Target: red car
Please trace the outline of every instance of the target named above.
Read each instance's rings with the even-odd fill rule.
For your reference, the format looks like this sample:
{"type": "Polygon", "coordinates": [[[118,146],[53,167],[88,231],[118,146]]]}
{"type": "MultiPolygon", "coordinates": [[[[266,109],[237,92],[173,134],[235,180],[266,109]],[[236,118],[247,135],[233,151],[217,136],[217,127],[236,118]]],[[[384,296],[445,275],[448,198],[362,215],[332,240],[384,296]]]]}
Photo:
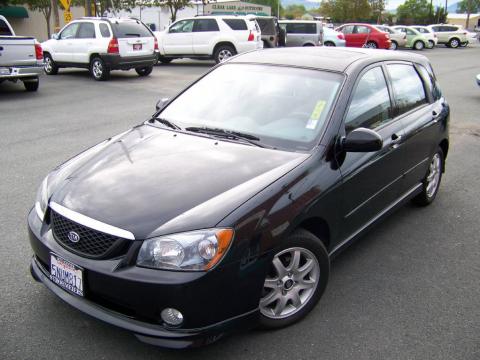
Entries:
{"type": "Polygon", "coordinates": [[[352,23],[348,24],[344,24],[335,30],[342,32],[345,36],[346,42],[346,47],[364,47],[384,49],[389,49],[391,45],[390,37],[389,34],[381,31],[369,24],[357,23],[352,23]]]}

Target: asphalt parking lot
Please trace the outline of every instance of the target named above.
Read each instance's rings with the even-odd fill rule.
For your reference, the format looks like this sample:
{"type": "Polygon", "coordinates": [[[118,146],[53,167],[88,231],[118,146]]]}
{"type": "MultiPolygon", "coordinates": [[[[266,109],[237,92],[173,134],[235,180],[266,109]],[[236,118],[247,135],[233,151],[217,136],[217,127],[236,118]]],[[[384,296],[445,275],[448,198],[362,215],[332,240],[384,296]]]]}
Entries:
{"type": "Polygon", "coordinates": [[[473,78],[479,71],[480,46],[455,49],[440,47],[422,52],[431,60],[451,109],[451,143],[446,172],[437,200],[429,208],[404,207],[360,241],[354,244],[334,261],[329,286],[320,303],[305,320],[291,327],[273,332],[252,331],[229,337],[210,347],[185,351],[164,350],[140,343],[129,333],[91,318],[68,306],[31,278],[28,269],[32,253],[27,238],[26,215],[33,203],[36,190],[42,179],[52,168],[91,145],[141,122],[152,114],[157,100],[172,95],[212,66],[209,62],[181,61],[156,67],[150,78],[139,78],[135,72],[113,72],[110,82],[96,83],[84,70],[63,70],[56,77],[42,77],[39,93],[26,93],[21,84],[0,84],[0,238],[0,358],[5,359],[234,359],[436,359],[480,360],[480,115],[480,89],[473,78]]]}

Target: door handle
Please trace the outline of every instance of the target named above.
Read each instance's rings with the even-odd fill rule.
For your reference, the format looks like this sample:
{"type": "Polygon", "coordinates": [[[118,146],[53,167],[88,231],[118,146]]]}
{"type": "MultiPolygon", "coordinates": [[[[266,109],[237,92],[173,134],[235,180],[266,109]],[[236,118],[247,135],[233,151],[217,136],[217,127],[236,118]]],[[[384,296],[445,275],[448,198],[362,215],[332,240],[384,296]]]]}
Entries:
{"type": "Polygon", "coordinates": [[[432,112],[433,118],[433,122],[435,123],[439,121],[441,113],[434,110],[432,112]]]}
{"type": "Polygon", "coordinates": [[[391,140],[390,147],[393,148],[397,148],[399,146],[402,139],[402,135],[399,135],[395,133],[391,135],[391,140]]]}

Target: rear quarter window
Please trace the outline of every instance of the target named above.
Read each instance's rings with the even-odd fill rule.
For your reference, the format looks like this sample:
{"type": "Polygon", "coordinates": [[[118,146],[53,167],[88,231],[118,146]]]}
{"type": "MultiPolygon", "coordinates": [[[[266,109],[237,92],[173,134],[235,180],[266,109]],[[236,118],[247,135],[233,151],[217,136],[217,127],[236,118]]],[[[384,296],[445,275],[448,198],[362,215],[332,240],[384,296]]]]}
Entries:
{"type": "Polygon", "coordinates": [[[107,24],[103,23],[102,22],[99,26],[100,32],[102,37],[107,38],[109,38],[111,35],[110,30],[107,24]]]}
{"type": "Polygon", "coordinates": [[[141,23],[132,21],[124,22],[113,23],[112,26],[114,32],[118,38],[128,38],[149,37],[154,37],[150,31],[146,26],[141,23]]]}
{"type": "Polygon", "coordinates": [[[245,20],[241,19],[222,19],[232,30],[236,30],[239,31],[244,30],[248,30],[247,24],[246,24],[245,20]]]}
{"type": "Polygon", "coordinates": [[[9,28],[5,21],[1,20],[0,21],[0,36],[8,36],[12,35],[12,33],[9,28]]]}

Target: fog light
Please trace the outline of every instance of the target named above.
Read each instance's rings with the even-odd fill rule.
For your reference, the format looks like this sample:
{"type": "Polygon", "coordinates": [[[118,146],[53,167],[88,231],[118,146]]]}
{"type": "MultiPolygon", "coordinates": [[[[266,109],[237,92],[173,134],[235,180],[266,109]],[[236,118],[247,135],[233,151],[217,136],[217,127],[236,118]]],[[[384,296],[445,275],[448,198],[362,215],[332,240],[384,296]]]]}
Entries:
{"type": "Polygon", "coordinates": [[[163,310],[162,309],[161,316],[162,320],[167,324],[169,325],[176,326],[180,325],[183,321],[183,317],[182,313],[177,310],[173,308],[167,308],[163,310]]]}

